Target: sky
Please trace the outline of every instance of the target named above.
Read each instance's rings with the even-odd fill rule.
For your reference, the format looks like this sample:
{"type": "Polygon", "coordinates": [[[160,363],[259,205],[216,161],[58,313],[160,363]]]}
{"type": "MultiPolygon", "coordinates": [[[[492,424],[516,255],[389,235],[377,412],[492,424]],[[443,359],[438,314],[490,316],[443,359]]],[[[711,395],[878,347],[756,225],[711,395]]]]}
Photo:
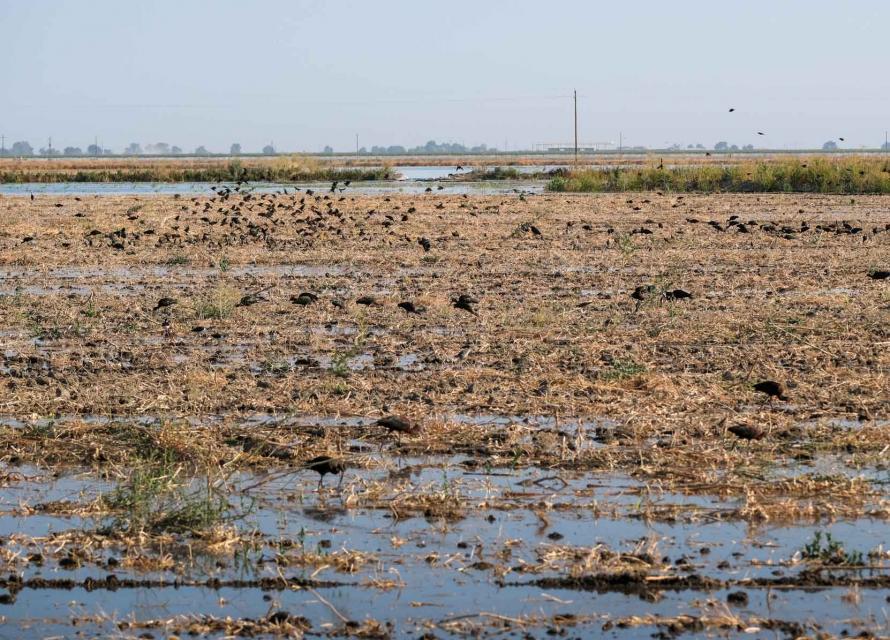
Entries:
{"type": "Polygon", "coordinates": [[[701,143],[710,148],[718,141],[774,148],[817,147],[829,139],[845,138],[841,148],[878,147],[890,125],[890,3],[885,0],[695,0],[607,2],[584,0],[450,0],[444,3],[421,0],[156,0],[137,2],[114,0],[0,0],[0,131],[6,143],[25,139],[38,149],[52,136],[54,147],[87,146],[98,135],[101,146],[119,150],[129,143],[168,142],[189,151],[199,145],[223,153],[234,141],[250,152],[272,142],[279,151],[355,150],[355,145],[419,145],[430,139],[512,149],[572,141],[572,90],[578,90],[581,143],[610,142],[658,147],[701,143]]]}

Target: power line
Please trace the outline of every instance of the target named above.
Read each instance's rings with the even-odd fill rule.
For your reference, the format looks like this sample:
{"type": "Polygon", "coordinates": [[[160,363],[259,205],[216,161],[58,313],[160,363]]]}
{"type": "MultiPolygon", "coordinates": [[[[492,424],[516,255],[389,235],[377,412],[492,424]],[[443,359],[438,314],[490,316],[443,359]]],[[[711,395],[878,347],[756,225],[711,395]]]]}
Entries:
{"type": "Polygon", "coordinates": [[[575,167],[577,167],[578,161],[578,120],[577,97],[577,92],[575,89],[574,94],[574,161],[575,167]]]}

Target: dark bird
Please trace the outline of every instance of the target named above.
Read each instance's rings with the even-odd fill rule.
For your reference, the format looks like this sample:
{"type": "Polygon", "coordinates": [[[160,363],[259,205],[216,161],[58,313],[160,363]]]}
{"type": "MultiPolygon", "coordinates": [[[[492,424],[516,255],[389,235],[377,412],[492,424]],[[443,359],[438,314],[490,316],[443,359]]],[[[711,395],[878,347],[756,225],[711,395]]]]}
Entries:
{"type": "Polygon", "coordinates": [[[728,428],[728,431],[740,439],[745,440],[759,440],[764,437],[765,433],[762,429],[756,426],[744,425],[734,425],[728,428]]]}
{"type": "Polygon", "coordinates": [[[411,301],[402,301],[397,306],[402,309],[408,314],[422,315],[424,310],[422,307],[418,307],[411,301]]]}
{"type": "Polygon", "coordinates": [[[323,480],[325,475],[330,474],[339,475],[340,479],[338,487],[342,484],[343,476],[347,466],[341,461],[325,455],[314,457],[303,465],[306,470],[313,470],[319,474],[319,490],[323,485],[323,480]]]}
{"type": "Polygon", "coordinates": [[[417,241],[419,245],[423,248],[425,252],[429,252],[431,248],[431,244],[430,240],[424,237],[420,237],[417,241]]]}
{"type": "Polygon", "coordinates": [[[315,294],[310,292],[302,292],[298,295],[290,297],[290,301],[294,304],[303,306],[307,306],[317,301],[319,297],[315,294]]]}
{"type": "Polygon", "coordinates": [[[456,166],[456,171],[462,171],[464,169],[463,166],[459,165],[456,166]]]}
{"type": "Polygon", "coordinates": [[[731,113],[735,111],[735,108],[729,108],[729,113],[731,113]]]}
{"type": "Polygon", "coordinates": [[[385,428],[390,432],[394,432],[398,434],[399,442],[402,434],[413,435],[417,435],[420,431],[419,425],[413,423],[407,419],[396,415],[389,415],[377,420],[374,424],[385,428]]]}
{"type": "Polygon", "coordinates": [[[31,193],[30,196],[30,200],[33,202],[35,199],[35,197],[33,193],[31,193]]]}
{"type": "Polygon", "coordinates": [[[359,297],[356,301],[356,304],[367,306],[375,306],[378,304],[376,300],[373,296],[368,295],[359,297]]]}
{"type": "Polygon", "coordinates": [[[259,292],[244,295],[240,300],[236,306],[241,307],[245,307],[253,305],[258,303],[264,301],[259,292]]]}
{"type": "Polygon", "coordinates": [[[758,130],[757,135],[763,136],[766,134],[762,132],[760,132],[758,130]]]}
{"type": "Polygon", "coordinates": [[[153,311],[156,311],[160,309],[170,307],[176,304],[177,300],[173,298],[169,297],[163,297],[159,299],[153,311]]]}
{"type": "Polygon", "coordinates": [[[478,314],[472,305],[480,303],[479,301],[465,294],[461,294],[456,298],[452,299],[453,308],[464,310],[476,316],[479,315],[478,314]]]}
{"type": "Polygon", "coordinates": [[[336,192],[339,181],[334,181],[330,189],[330,193],[334,193],[336,192]]]}
{"type": "Polygon", "coordinates": [[[674,301],[684,299],[693,298],[692,294],[684,290],[680,289],[676,289],[671,291],[667,291],[663,294],[665,299],[669,301],[674,301]]]}
{"type": "Polygon", "coordinates": [[[872,270],[866,275],[870,278],[874,280],[884,280],[890,278],[890,270],[872,270]]]}
{"type": "Polygon", "coordinates": [[[635,288],[635,290],[630,294],[631,298],[641,302],[656,292],[656,286],[651,284],[646,285],[641,285],[635,288]]]}
{"type": "Polygon", "coordinates": [[[782,401],[787,401],[788,399],[785,388],[781,383],[770,380],[758,382],[752,386],[754,390],[767,395],[769,399],[776,398],[782,401]]]}
{"type": "Polygon", "coordinates": [[[841,137],[839,137],[839,139],[841,142],[845,141],[845,138],[841,137]]]}

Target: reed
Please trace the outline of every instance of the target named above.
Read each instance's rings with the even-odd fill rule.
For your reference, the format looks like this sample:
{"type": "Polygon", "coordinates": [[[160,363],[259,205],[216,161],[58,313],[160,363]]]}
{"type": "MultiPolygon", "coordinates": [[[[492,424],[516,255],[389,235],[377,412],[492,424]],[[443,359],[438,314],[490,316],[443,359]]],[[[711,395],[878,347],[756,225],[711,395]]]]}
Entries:
{"type": "Polygon", "coordinates": [[[275,182],[354,181],[384,180],[397,177],[396,172],[388,166],[352,168],[337,167],[321,163],[315,159],[298,156],[276,157],[273,161],[243,161],[239,159],[207,161],[120,161],[96,162],[61,161],[57,163],[25,161],[0,163],[0,183],[32,183],[89,182],[105,183],[128,182],[232,182],[236,181],[257,182],[275,182]]]}
{"type": "Polygon", "coordinates": [[[555,177],[548,182],[547,190],[557,192],[598,192],[657,191],[716,193],[787,192],[838,194],[890,194],[890,159],[851,156],[835,158],[821,157],[809,158],[779,158],[772,160],[746,161],[732,165],[706,165],[665,167],[659,163],[642,167],[586,168],[555,177]]]}

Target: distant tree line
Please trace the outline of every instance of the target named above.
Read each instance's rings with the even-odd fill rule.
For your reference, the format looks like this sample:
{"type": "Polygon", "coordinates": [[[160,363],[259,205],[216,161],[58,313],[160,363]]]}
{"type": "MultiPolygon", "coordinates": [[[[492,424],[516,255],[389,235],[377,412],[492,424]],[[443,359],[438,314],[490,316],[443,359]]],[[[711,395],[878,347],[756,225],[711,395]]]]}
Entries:
{"type": "MultiPolygon", "coordinates": [[[[496,152],[497,148],[490,148],[485,144],[469,147],[459,143],[438,143],[434,140],[429,140],[426,144],[410,148],[399,145],[383,146],[372,146],[370,151],[365,147],[360,148],[358,152],[361,155],[402,155],[411,154],[415,155],[432,154],[448,154],[477,153],[496,152]]],[[[329,147],[325,147],[325,153],[334,151],[329,147]]]]}
{"type": "MultiPolygon", "coordinates": [[[[494,147],[489,147],[485,144],[469,147],[459,143],[438,143],[434,140],[430,140],[426,144],[413,147],[406,147],[399,145],[363,147],[358,150],[359,155],[413,155],[436,154],[474,154],[499,151],[494,147]]],[[[164,142],[151,143],[142,145],[133,141],[123,149],[123,155],[145,155],[170,156],[180,155],[185,153],[181,147],[164,142]]],[[[61,150],[48,147],[40,148],[38,154],[44,156],[83,156],[113,155],[113,151],[91,143],[84,151],[81,147],[67,146],[61,150]]],[[[15,141],[9,148],[0,149],[0,154],[9,157],[35,156],[35,149],[26,141],[15,141]]],[[[754,151],[755,147],[751,144],[740,146],[723,141],[718,141],[713,148],[719,152],[754,151]]],[[[244,154],[241,143],[232,143],[229,149],[229,155],[239,155],[244,154]]],[[[192,155],[201,156],[213,155],[205,146],[201,145],[192,150],[192,155]]],[[[834,151],[839,149],[838,143],[832,139],[822,145],[823,151],[834,151]]],[[[263,155],[276,155],[276,150],[271,142],[260,149],[263,155]]],[[[704,144],[686,144],[687,150],[705,150],[704,144]]],[[[883,142],[878,149],[890,152],[890,143],[883,142]]],[[[334,153],[332,146],[324,146],[323,153],[329,155],[334,153]]],[[[683,148],[680,144],[675,144],[667,149],[679,151],[683,148]]],[[[624,149],[641,150],[646,148],[637,146],[624,149]]]]}

